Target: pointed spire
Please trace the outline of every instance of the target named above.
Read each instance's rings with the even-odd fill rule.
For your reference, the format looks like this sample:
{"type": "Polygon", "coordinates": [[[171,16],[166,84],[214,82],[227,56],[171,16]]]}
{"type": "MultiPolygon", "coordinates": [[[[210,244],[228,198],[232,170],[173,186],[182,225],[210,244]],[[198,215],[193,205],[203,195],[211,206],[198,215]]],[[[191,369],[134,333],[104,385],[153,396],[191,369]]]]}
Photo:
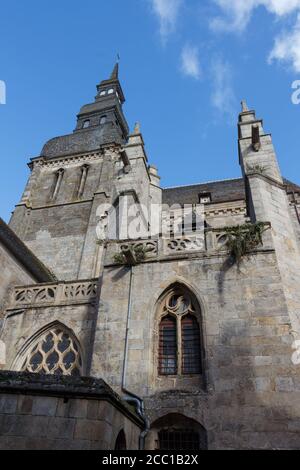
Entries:
{"type": "Polygon", "coordinates": [[[244,99],[241,103],[242,108],[242,112],[248,112],[249,110],[249,109],[245,100],[244,99]]]}
{"type": "Polygon", "coordinates": [[[110,80],[118,80],[119,70],[119,62],[116,62],[116,63],[113,70],[111,75],[110,80]]]}
{"type": "Polygon", "coordinates": [[[137,122],[135,124],[133,135],[134,134],[136,135],[141,133],[140,124],[141,123],[137,122]]]}

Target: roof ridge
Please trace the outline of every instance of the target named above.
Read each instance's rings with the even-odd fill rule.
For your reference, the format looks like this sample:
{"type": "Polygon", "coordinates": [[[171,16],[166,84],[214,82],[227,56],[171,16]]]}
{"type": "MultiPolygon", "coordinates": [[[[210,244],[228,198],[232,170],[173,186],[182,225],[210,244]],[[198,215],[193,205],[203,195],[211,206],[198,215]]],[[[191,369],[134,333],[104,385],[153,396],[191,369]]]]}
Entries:
{"type": "Polygon", "coordinates": [[[189,184],[185,185],[173,186],[162,188],[162,190],[174,189],[188,187],[193,187],[208,184],[226,182],[232,181],[236,181],[243,180],[243,178],[241,177],[239,178],[231,178],[219,180],[210,181],[199,183],[189,184]]]}

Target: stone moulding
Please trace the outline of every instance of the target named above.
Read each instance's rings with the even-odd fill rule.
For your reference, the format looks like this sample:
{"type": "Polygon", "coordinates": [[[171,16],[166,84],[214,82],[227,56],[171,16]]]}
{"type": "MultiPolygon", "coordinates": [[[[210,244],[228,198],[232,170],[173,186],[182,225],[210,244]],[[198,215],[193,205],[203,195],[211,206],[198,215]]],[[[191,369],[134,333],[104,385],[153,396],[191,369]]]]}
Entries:
{"type": "Polygon", "coordinates": [[[18,307],[26,307],[52,305],[63,305],[71,303],[91,303],[96,300],[97,292],[97,283],[96,279],[91,281],[65,282],[54,284],[42,284],[30,286],[20,286],[13,289],[8,310],[18,307]]]}
{"type": "Polygon", "coordinates": [[[32,158],[28,166],[32,169],[34,165],[39,166],[45,168],[59,168],[62,164],[66,167],[81,163],[86,162],[101,160],[104,156],[99,152],[88,153],[90,154],[67,155],[64,157],[54,157],[50,158],[40,157],[32,158]]]}

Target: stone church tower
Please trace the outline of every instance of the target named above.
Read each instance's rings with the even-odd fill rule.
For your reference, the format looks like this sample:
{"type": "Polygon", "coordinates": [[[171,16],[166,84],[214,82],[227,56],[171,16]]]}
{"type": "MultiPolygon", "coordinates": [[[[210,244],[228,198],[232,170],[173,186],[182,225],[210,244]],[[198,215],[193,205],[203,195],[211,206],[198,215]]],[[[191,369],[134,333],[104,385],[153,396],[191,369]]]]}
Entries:
{"type": "Polygon", "coordinates": [[[262,121],[243,103],[238,123],[238,146],[242,178],[165,189],[161,188],[157,168],[149,165],[139,124],[131,134],[122,109],[125,100],[116,64],[110,78],[98,84],[95,102],[81,107],[73,134],[54,138],[46,143],[40,155],[29,162],[30,176],[21,200],[16,207],[8,227],[2,220],[0,226],[0,255],[3,271],[0,281],[0,335],[3,363],[0,375],[0,448],[147,449],[184,450],[213,449],[300,449],[300,289],[300,187],[282,178],[270,134],[265,133],[262,121]]]}

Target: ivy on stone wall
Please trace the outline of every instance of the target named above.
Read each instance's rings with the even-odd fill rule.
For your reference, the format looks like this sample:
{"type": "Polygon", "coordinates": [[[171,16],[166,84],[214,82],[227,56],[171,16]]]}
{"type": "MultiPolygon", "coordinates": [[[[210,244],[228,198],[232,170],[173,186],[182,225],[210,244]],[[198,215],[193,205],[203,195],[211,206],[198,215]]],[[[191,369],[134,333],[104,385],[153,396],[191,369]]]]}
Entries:
{"type": "Polygon", "coordinates": [[[244,256],[252,250],[258,247],[263,245],[262,236],[267,228],[265,222],[258,222],[256,223],[249,223],[242,225],[234,226],[225,228],[224,230],[226,233],[228,238],[226,244],[232,258],[234,262],[239,263],[244,256]]]}

